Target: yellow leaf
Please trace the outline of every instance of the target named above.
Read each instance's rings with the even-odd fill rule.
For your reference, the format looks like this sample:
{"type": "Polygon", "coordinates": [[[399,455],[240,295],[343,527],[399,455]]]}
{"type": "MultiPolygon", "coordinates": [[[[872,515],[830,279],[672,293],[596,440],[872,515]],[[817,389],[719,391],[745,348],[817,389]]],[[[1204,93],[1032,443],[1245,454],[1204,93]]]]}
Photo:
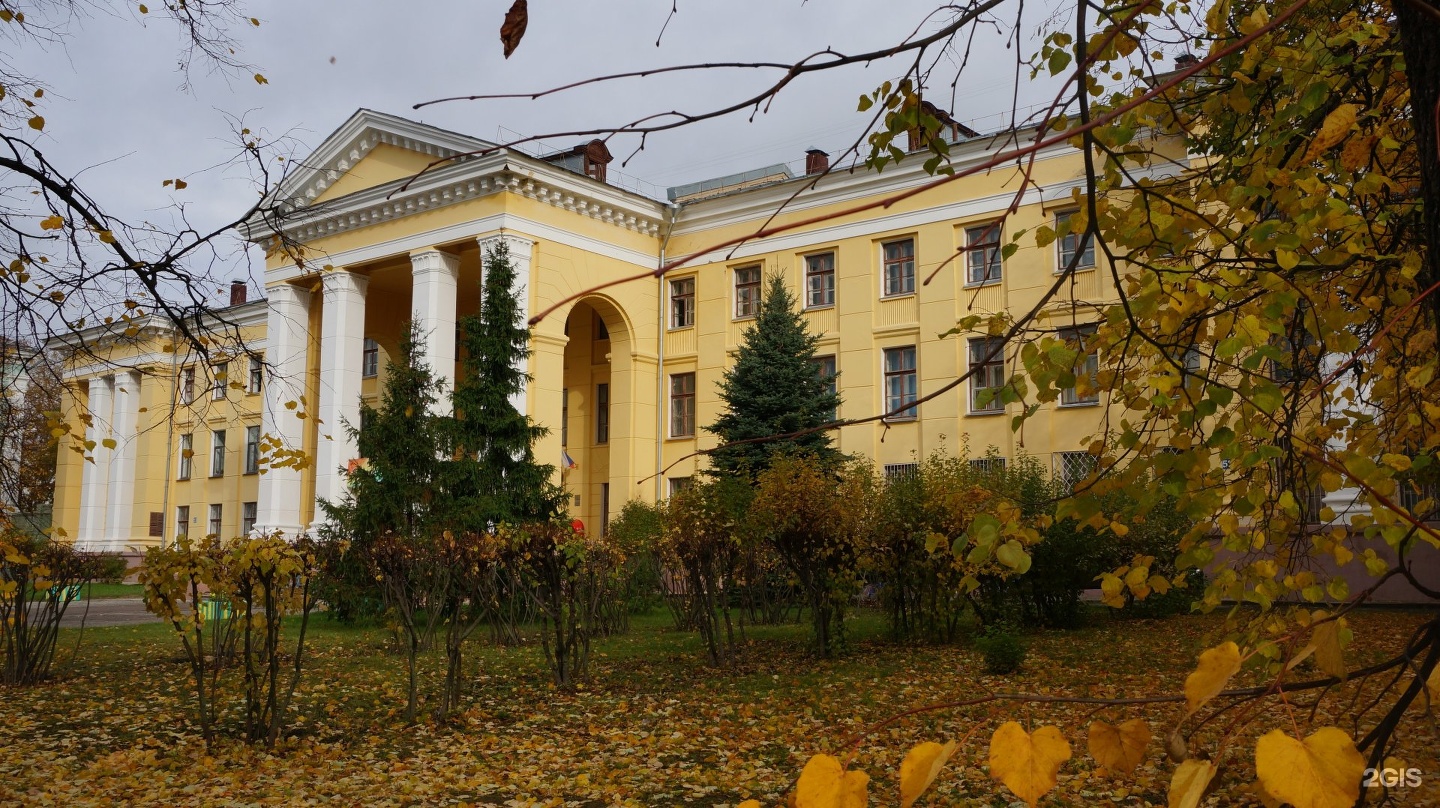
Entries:
{"type": "Polygon", "coordinates": [[[254,79],[257,84],[269,84],[268,79],[259,73],[254,74],[254,79]]]}
{"type": "Polygon", "coordinates": [[[1303,742],[1279,730],[1273,730],[1260,739],[1256,747],[1256,772],[1269,796],[1298,808],[1348,808],[1357,801],[1365,762],[1348,734],[1334,727],[1325,727],[1308,736],[1303,742]]]}
{"type": "Polygon", "coordinates": [[[1426,685],[1431,701],[1440,701],[1440,666],[1437,666],[1431,673],[1427,680],[1426,685]]]}
{"type": "Polygon", "coordinates": [[[901,808],[910,808],[935,779],[947,761],[953,754],[957,746],[956,742],[952,741],[942,745],[935,742],[924,742],[910,750],[901,764],[900,775],[901,808]]]}
{"type": "Polygon", "coordinates": [[[1355,123],[1358,106],[1354,104],[1342,104],[1328,114],[1319,130],[1307,149],[1304,159],[1309,162],[1325,151],[1341,142],[1346,136],[1355,123]]]}
{"type": "Polygon", "coordinates": [[[1239,648],[1232,640],[1206,651],[1200,655],[1198,668],[1186,678],[1184,689],[1187,701],[1187,713],[1192,714],[1204,704],[1223,691],[1230,678],[1240,669],[1241,663],[1239,648]]]}
{"type": "Polygon", "coordinates": [[[1167,796],[1167,808],[1197,808],[1205,792],[1206,788],[1219,769],[1210,761],[1197,758],[1191,758],[1179,764],[1173,776],[1167,796]]]}
{"type": "Polygon", "coordinates": [[[821,754],[812,757],[803,769],[796,788],[796,808],[865,808],[868,804],[868,775],[859,771],[845,771],[840,761],[833,756],[821,754]]]}
{"type": "Polygon", "coordinates": [[[103,243],[111,244],[116,243],[116,238],[112,231],[108,230],[101,230],[97,232],[99,240],[103,243]]]}
{"type": "Polygon", "coordinates": [[[1139,718],[1126,721],[1117,726],[1098,720],[1091,723],[1088,732],[1088,747],[1091,757],[1103,767],[1122,774],[1129,774],[1145,760],[1145,753],[1152,736],[1147,722],[1139,718]]]}
{"type": "Polygon", "coordinates": [[[1059,767],[1072,756],[1070,747],[1057,728],[1043,725],[1033,734],[1027,733],[1019,723],[1011,721],[1002,725],[992,736],[989,755],[990,774],[1033,808],[1040,798],[1056,786],[1059,767]]]}
{"type": "Polygon", "coordinates": [[[1312,636],[1312,642],[1315,648],[1314,656],[1317,666],[1325,673],[1344,680],[1347,673],[1341,642],[1341,620],[1335,619],[1320,623],[1315,626],[1312,636]]]}
{"type": "Polygon", "coordinates": [[[57,215],[53,215],[44,219],[40,223],[41,230],[57,230],[63,228],[65,222],[62,216],[57,215]]]}
{"type": "Polygon", "coordinates": [[[762,808],[761,804],[758,800],[751,799],[741,802],[736,808],[762,808]]]}
{"type": "Polygon", "coordinates": [[[29,120],[29,127],[38,131],[43,130],[45,123],[45,119],[41,116],[36,115],[29,120]]]}

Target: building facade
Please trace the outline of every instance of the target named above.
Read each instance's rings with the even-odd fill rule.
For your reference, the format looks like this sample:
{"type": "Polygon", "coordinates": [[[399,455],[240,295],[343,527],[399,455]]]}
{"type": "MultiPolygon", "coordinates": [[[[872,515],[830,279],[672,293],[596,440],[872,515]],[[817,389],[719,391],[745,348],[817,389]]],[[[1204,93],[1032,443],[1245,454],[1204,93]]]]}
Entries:
{"type": "MultiPolygon", "coordinates": [[[[820,336],[820,369],[838,373],[839,417],[892,416],[838,429],[837,447],[898,472],[934,450],[1040,456],[1065,475],[1084,469],[1086,437],[1101,426],[1107,406],[1102,394],[1080,387],[1038,412],[1019,434],[1011,428],[1017,410],[976,396],[1013,373],[1015,355],[982,334],[945,335],[963,316],[1030,311],[1078,250],[1077,270],[1041,313],[1039,325],[1079,336],[1118,295],[1104,259],[1071,238],[1040,249],[1029,238],[1005,256],[1012,234],[1064,219],[1084,178],[1081,154],[1064,144],[1043,150],[1029,169],[1034,184],[1017,198],[1018,168],[993,169],[882,206],[878,202],[932,180],[913,159],[879,173],[864,171],[791,175],[783,166],[679,188],[661,201],[607,183],[608,153],[598,142],[539,158],[394,116],[361,110],[329,137],[275,193],[280,216],[255,219],[243,234],[266,254],[263,301],[235,297],[207,326],[232,337],[201,358],[154,318],[88,329],[71,339],[89,348],[67,367],[67,405],[73,422],[85,426],[88,452],[61,452],[55,519],[84,546],[120,550],[169,541],[179,533],[303,532],[322,518],[316,501],[341,498],[356,446],[342,425],[358,423],[361,400],[376,402],[406,321],[416,319],[432,369],[454,383],[457,318],[478,310],[483,252],[503,240],[517,266],[523,307],[534,316],[528,386],[516,403],[550,433],[535,448],[540,461],[554,464],[571,498],[571,512],[588,525],[604,525],[630,498],[660,499],[704,468],[696,452],[717,444],[703,428],[719,414],[718,382],[751,319],[764,278],[779,274],[796,292],[811,330],[820,336]],[[951,382],[975,364],[976,378],[912,408],[909,404],[951,382]],[[307,461],[266,468],[277,448],[307,461]],[[658,278],[654,269],[683,256],[686,263],[658,278]]],[[[951,154],[957,170],[991,159],[1001,146],[997,139],[956,134],[951,154]]],[[[823,171],[824,153],[810,152],[806,170],[823,171]]]]}

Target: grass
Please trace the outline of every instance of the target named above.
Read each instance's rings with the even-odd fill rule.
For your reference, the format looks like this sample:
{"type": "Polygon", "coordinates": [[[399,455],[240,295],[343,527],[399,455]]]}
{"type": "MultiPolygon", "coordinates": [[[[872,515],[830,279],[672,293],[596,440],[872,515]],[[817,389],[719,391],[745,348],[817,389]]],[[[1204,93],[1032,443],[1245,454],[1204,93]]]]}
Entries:
{"type": "Polygon", "coordinates": [[[83,588],[83,596],[95,599],[140,598],[143,594],[143,586],[138,584],[89,583],[83,588]]]}
{"type": "MultiPolygon", "coordinates": [[[[811,754],[843,751],[844,739],[867,725],[918,706],[1002,691],[1115,697],[1179,693],[1185,676],[1222,626],[1216,617],[1183,617],[1162,621],[1093,620],[1079,631],[1030,633],[1025,666],[1013,676],[988,676],[974,649],[888,643],[880,615],[865,611],[846,622],[851,652],[836,661],[809,657],[805,625],[751,627],[735,663],[724,671],[706,668],[698,636],[671,630],[666,615],[636,617],[629,633],[596,641],[589,682],[571,692],[552,687],[538,646],[496,647],[477,637],[467,664],[472,683],[462,712],[448,723],[402,726],[404,668],[386,629],[313,621],[308,666],[291,716],[292,737],[272,753],[225,740],[207,753],[191,724],[192,696],[178,642],[167,625],[155,624],[86,630],[83,647],[54,683],[6,692],[0,710],[0,805],[172,805],[325,803],[391,805],[733,806],[748,796],[778,805],[811,754]]],[[[933,789],[932,805],[1008,805],[1010,796],[984,772],[988,736],[1006,718],[1061,727],[1075,751],[1056,790],[1041,805],[1163,805],[1171,769],[1155,741],[1150,761],[1128,779],[1103,776],[1085,754],[1084,732],[1095,708],[1052,704],[989,704],[915,715],[869,735],[859,746],[854,765],[872,775],[872,805],[892,805],[897,767],[904,751],[919,741],[956,739],[962,747],[933,789]]],[[[1419,613],[1374,611],[1357,614],[1348,659],[1355,667],[1393,651],[1425,617],[1419,613]]],[[[1250,737],[1273,726],[1291,726],[1283,708],[1261,711],[1234,744],[1213,805],[1250,805],[1250,737]]],[[[1433,725],[1408,723],[1399,756],[1440,786],[1440,758],[1433,725]]],[[[1162,739],[1179,718],[1180,707],[1167,705],[1141,711],[1107,711],[1112,720],[1143,716],[1162,739]]],[[[1353,687],[1328,692],[1316,709],[1323,723],[1346,711],[1353,687]]],[[[434,691],[442,671],[442,656],[424,658],[422,692],[434,691]]],[[[1195,751],[1216,751],[1220,721],[1191,740],[1195,751]]],[[[238,720],[236,683],[232,676],[223,731],[232,735],[238,720]]],[[[1422,805],[1433,793],[1416,791],[1401,804],[1422,805]]],[[[60,642],[67,656],[75,634],[66,630],[60,642]]],[[[1304,727],[1310,704],[1296,718],[1304,727]]]]}

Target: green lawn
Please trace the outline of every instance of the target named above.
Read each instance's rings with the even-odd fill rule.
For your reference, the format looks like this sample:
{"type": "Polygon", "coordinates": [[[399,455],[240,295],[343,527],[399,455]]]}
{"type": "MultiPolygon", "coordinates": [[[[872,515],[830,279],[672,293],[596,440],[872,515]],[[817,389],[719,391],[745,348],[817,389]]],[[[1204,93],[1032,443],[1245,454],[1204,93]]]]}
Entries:
{"type": "Polygon", "coordinates": [[[120,584],[93,583],[85,585],[81,596],[97,599],[130,598],[139,598],[143,596],[143,587],[139,584],[120,584]]]}
{"type": "MultiPolygon", "coordinates": [[[[64,675],[50,685],[6,691],[0,706],[0,805],[179,805],[328,803],[346,805],[733,806],[748,796],[779,805],[807,759],[817,752],[840,752],[843,739],[872,722],[924,705],[1000,691],[1118,697],[1178,692],[1197,655],[1213,638],[1219,618],[1185,617],[1162,621],[1113,621],[1102,615],[1083,630],[1032,634],[1026,669],[1010,677],[986,676],[976,653],[967,647],[904,646],[886,642],[881,617],[866,612],[848,622],[851,653],[838,661],[816,661],[807,655],[805,626],[750,628],[740,659],[726,671],[707,669],[697,636],[671,630],[659,613],[634,620],[631,632],[596,642],[590,682],[571,693],[550,686],[538,646],[494,647],[478,636],[469,665],[473,680],[464,711],[447,725],[402,726],[404,670],[386,629],[339,626],[320,617],[313,625],[310,665],[297,695],[290,740],[272,753],[225,740],[207,755],[191,723],[191,694],[179,645],[164,624],[87,630],[74,664],[67,662],[75,632],[63,632],[64,675]]],[[[984,766],[989,735],[1006,718],[1059,726],[1075,750],[1046,805],[1163,805],[1171,770],[1156,740],[1150,761],[1128,779],[1102,775],[1085,753],[1084,729],[1097,713],[1089,706],[996,704],[911,716],[865,738],[853,765],[871,774],[872,805],[895,805],[896,772],[904,751],[919,741],[955,739],[962,746],[932,790],[929,805],[1009,805],[1011,796],[989,778],[984,766]]],[[[1424,618],[1418,613],[1375,611],[1356,615],[1350,662],[1361,665],[1398,646],[1424,618]]],[[[1247,737],[1290,722],[1282,710],[1271,709],[1235,742],[1213,805],[1251,805],[1247,737]]],[[[1408,724],[1402,759],[1428,773],[1426,789],[1440,784],[1440,764],[1433,721],[1408,724]]],[[[1181,710],[1169,707],[1103,713],[1115,721],[1143,715],[1159,738],[1169,733],[1181,710]]],[[[1320,702],[1317,722],[1346,711],[1354,689],[1336,688],[1320,702]]],[[[438,654],[426,658],[424,690],[436,686],[443,660],[438,654]]],[[[1217,736],[1207,729],[1194,739],[1195,749],[1215,752],[1217,736]]],[[[232,733],[237,719],[232,706],[224,730],[232,733]]],[[[1418,790],[1403,805],[1425,805],[1418,790]]]]}

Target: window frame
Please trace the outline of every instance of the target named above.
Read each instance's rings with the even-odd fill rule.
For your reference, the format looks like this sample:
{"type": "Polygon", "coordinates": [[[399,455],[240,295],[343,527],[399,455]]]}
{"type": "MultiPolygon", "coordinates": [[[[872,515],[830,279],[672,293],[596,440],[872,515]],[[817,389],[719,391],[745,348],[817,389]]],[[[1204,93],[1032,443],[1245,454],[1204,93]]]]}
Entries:
{"type": "Polygon", "coordinates": [[[227,430],[212,430],[210,474],[210,478],[223,478],[225,474],[225,456],[227,440],[227,430]]]}
{"type": "Polygon", "coordinates": [[[209,503],[207,527],[209,528],[207,535],[213,535],[220,538],[223,529],[223,503],[209,503]]]}
{"type": "Polygon", "coordinates": [[[670,374],[670,421],[669,438],[674,439],[693,439],[696,434],[696,405],[697,375],[695,370],[670,374]],[[688,379],[688,390],[677,390],[679,383],[688,379]]]}
{"type": "MultiPolygon", "coordinates": [[[[838,354],[823,354],[811,357],[811,362],[815,367],[818,375],[823,379],[829,376],[829,390],[832,395],[838,394],[838,354]]],[[[838,407],[828,411],[828,421],[838,420],[838,407]]]]}
{"type": "Polygon", "coordinates": [[[249,356],[249,372],[245,392],[251,395],[256,395],[261,393],[263,388],[263,358],[259,356],[249,356]]]}
{"type": "Polygon", "coordinates": [[[595,442],[598,445],[608,445],[610,437],[610,410],[609,383],[597,383],[595,387],[596,393],[595,403],[596,407],[595,442]]]}
{"type": "Polygon", "coordinates": [[[190,505],[177,505],[175,513],[176,523],[175,522],[176,532],[173,538],[178,538],[182,536],[188,536],[190,521],[190,505]]]}
{"type": "Polygon", "coordinates": [[[1004,260],[1002,246],[1002,221],[997,220],[973,225],[968,225],[963,228],[965,239],[965,288],[978,287],[1000,284],[1004,281],[1004,260]],[[976,279],[976,268],[983,268],[984,272],[976,279]],[[975,258],[978,254],[981,258],[981,263],[977,266],[975,258]],[[993,277],[991,273],[992,266],[994,271],[993,277]],[[979,240],[986,237],[990,240],[979,240]]]}
{"type": "Polygon", "coordinates": [[[188,366],[181,369],[179,376],[179,398],[181,404],[192,404],[195,400],[195,368],[192,366],[188,366]]]}
{"type": "Polygon", "coordinates": [[[245,427],[244,463],[243,474],[252,475],[259,473],[259,467],[261,427],[256,424],[245,427]]]}
{"type": "Polygon", "coordinates": [[[1087,375],[1096,380],[1092,383],[1093,391],[1088,397],[1081,398],[1076,391],[1078,387],[1061,388],[1057,406],[1064,407],[1080,407],[1097,406],[1102,402],[1098,383],[1098,347],[1092,345],[1086,350],[1086,341],[1094,337],[1098,326],[1094,324],[1061,327],[1056,333],[1068,342],[1072,340],[1078,341],[1083,352],[1077,359],[1073,372],[1079,381],[1082,365],[1087,375]]]}
{"type": "Polygon", "coordinates": [[[733,320],[746,320],[753,319],[758,316],[761,296],[761,286],[763,279],[763,267],[760,263],[736,267],[732,270],[732,286],[734,299],[733,314],[733,320]],[[754,272],[754,280],[741,281],[741,273],[750,273],[754,272]],[[742,301],[748,304],[748,311],[743,312],[741,307],[742,301]],[[742,295],[742,290],[748,293],[742,295]]]}
{"type": "Polygon", "coordinates": [[[241,536],[249,536],[254,532],[256,523],[258,522],[258,501],[252,501],[250,502],[242,502],[241,517],[241,536]]]}
{"type": "MultiPolygon", "coordinates": [[[[1062,272],[1068,264],[1069,260],[1067,253],[1073,256],[1079,236],[1075,234],[1060,235],[1060,226],[1063,221],[1068,221],[1078,212],[1077,208],[1056,212],[1054,219],[1054,224],[1056,235],[1056,274],[1062,272]]],[[[1074,271],[1078,272],[1096,269],[1095,246],[1094,239],[1087,235],[1081,261],[1076,264],[1074,271]],[[1088,253],[1088,264],[1083,256],[1088,253]]]]}
{"type": "Polygon", "coordinates": [[[805,310],[817,310],[834,308],[836,298],[836,255],[833,250],[804,255],[804,278],[805,310]],[[818,289],[811,282],[815,279],[822,279],[818,289]],[[815,265],[822,260],[828,261],[828,265],[822,264],[818,270],[815,265]],[[820,302],[816,302],[815,293],[820,292],[820,302]]]}
{"type": "Polygon", "coordinates": [[[899,298],[915,294],[916,258],[917,248],[915,236],[908,236],[881,242],[880,246],[881,268],[881,299],[899,298]],[[890,248],[908,244],[909,253],[893,257],[890,254],[890,248]],[[892,267],[896,268],[895,278],[899,283],[898,288],[891,288],[892,267]]]}
{"type": "Polygon", "coordinates": [[[365,337],[362,342],[361,379],[378,378],[379,354],[379,343],[371,337],[365,337]]]}
{"type": "Polygon", "coordinates": [[[183,481],[191,479],[193,474],[194,444],[194,433],[180,433],[179,438],[178,457],[177,480],[183,481]]]}
{"type": "Polygon", "coordinates": [[[670,313],[668,330],[679,330],[694,327],[696,318],[696,275],[690,275],[684,277],[674,278],[670,280],[668,287],[670,295],[670,313]],[[677,288],[683,284],[688,287],[688,291],[677,293],[677,288]]]}
{"type": "Polygon", "coordinates": [[[1005,414],[1005,404],[998,392],[1008,384],[1005,374],[1005,342],[1003,337],[974,337],[967,340],[967,369],[971,371],[969,382],[969,413],[975,415],[990,415],[1005,414]],[[976,401],[978,394],[985,390],[993,390],[997,391],[988,403],[983,406],[978,405],[976,401]],[[990,346],[999,343],[999,349],[993,357],[984,359],[994,349],[990,346]],[[999,382],[981,386],[978,381],[983,380],[987,382],[999,382]]]}
{"type": "Polygon", "coordinates": [[[917,420],[919,391],[918,384],[918,348],[914,344],[906,346],[896,346],[882,349],[882,368],[885,421],[888,422],[917,420]],[[904,358],[908,350],[910,362],[908,369],[904,367],[892,369],[891,364],[892,355],[904,358]],[[910,391],[900,390],[898,394],[892,391],[892,382],[897,380],[903,388],[906,376],[910,381],[910,391]],[[899,410],[901,414],[889,414],[899,410]],[[909,402],[905,401],[908,394],[909,402]]]}
{"type": "Polygon", "coordinates": [[[211,401],[218,401],[228,399],[229,369],[230,361],[217,363],[213,367],[213,383],[211,389],[211,401]]]}

